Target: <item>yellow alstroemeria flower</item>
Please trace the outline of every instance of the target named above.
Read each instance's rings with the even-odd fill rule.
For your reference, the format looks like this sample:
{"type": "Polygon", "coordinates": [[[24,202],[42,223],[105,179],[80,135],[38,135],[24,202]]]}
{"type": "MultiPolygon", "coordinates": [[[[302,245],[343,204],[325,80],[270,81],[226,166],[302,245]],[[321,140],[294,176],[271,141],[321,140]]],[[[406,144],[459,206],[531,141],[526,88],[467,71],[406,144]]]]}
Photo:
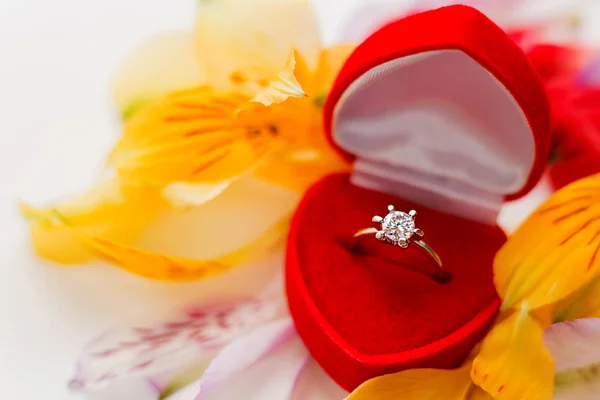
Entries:
{"type": "MultiPolygon", "coordinates": [[[[401,372],[372,379],[355,390],[346,400],[431,400],[436,399],[457,400],[493,399],[508,400],[552,400],[556,382],[561,384],[561,394],[568,390],[567,383],[575,385],[598,379],[597,366],[600,361],[581,360],[581,365],[589,365],[590,371],[569,367],[577,364],[570,360],[564,361],[555,375],[555,363],[562,360],[553,358],[544,339],[545,331],[555,322],[559,326],[562,321],[592,321],[600,315],[600,173],[574,183],[555,193],[531,215],[509,239],[499,252],[494,261],[494,281],[502,302],[502,310],[495,325],[469,360],[460,368],[449,371],[420,369],[401,372]]],[[[571,340],[588,340],[595,344],[598,339],[577,336],[576,325],[564,324],[563,329],[555,329],[551,342],[558,357],[574,354],[558,347],[562,336],[571,340]],[[568,328],[573,335],[555,336],[568,328]]],[[[589,343],[578,343],[583,351],[589,343]]],[[[578,347],[565,343],[564,348],[578,347]]]]}
{"type": "MultiPolygon", "coordinates": [[[[108,166],[115,176],[79,197],[50,208],[39,209],[23,204],[22,211],[29,219],[35,248],[40,256],[64,264],[76,264],[96,258],[111,262],[127,271],[152,279],[171,281],[199,279],[223,272],[264,252],[285,232],[289,215],[299,193],[324,174],[349,169],[327,142],[321,124],[322,106],[338,71],[353,48],[341,45],[322,50],[316,17],[308,0],[199,0],[196,32],[163,35],[143,44],[131,57],[117,75],[114,97],[125,121],[123,134],[108,158],[108,166]],[[198,247],[206,248],[210,257],[167,256],[154,246],[151,251],[134,244],[153,222],[169,213],[207,207],[223,216],[198,221],[206,228],[198,247]],[[210,200],[217,197],[224,207],[220,212],[210,200]]],[[[173,241],[173,232],[164,232],[165,239],[173,241]]]]}

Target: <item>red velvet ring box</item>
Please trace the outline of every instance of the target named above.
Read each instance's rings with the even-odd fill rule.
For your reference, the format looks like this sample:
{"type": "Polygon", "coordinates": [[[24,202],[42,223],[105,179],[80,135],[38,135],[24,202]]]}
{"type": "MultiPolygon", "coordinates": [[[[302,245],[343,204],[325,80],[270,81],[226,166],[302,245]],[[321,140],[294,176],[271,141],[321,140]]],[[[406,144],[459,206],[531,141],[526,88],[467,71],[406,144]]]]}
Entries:
{"type": "Polygon", "coordinates": [[[286,285],[289,307],[298,331],[313,357],[340,386],[350,391],[372,377],[413,368],[453,368],[463,360],[492,324],[500,303],[493,284],[493,257],[507,238],[495,220],[505,200],[517,199],[530,191],[539,180],[546,162],[549,138],[549,114],[546,96],[537,76],[522,52],[500,28],[477,10],[464,6],[451,6],[403,18],[379,30],[356,49],[342,69],[325,106],[324,124],[333,145],[354,163],[353,173],[328,176],[309,189],[298,208],[290,230],[286,268],[286,285]],[[429,276],[435,270],[431,260],[414,245],[405,250],[368,237],[353,248],[347,244],[356,230],[372,226],[373,215],[386,215],[388,203],[403,211],[417,210],[416,225],[425,232],[424,240],[438,252],[452,277],[448,283],[438,283],[429,276]]]}

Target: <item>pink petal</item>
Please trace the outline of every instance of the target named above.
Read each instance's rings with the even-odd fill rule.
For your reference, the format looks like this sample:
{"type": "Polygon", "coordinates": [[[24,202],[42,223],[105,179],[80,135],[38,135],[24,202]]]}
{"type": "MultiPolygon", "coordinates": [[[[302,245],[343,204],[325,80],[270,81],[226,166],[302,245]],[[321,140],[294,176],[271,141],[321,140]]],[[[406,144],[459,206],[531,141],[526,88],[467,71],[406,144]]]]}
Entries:
{"type": "Polygon", "coordinates": [[[249,300],[230,305],[223,305],[193,309],[172,320],[148,326],[137,326],[114,330],[101,336],[89,344],[84,350],[78,362],[76,373],[70,384],[71,389],[78,391],[99,391],[112,386],[122,386],[120,382],[129,382],[136,386],[140,380],[144,385],[154,387],[154,391],[159,393],[170,380],[189,369],[207,362],[214,352],[255,327],[273,319],[278,315],[282,299],[269,297],[269,300],[249,300]]]}
{"type": "Polygon", "coordinates": [[[339,400],[347,397],[348,393],[333,381],[315,361],[311,360],[300,378],[296,389],[292,397],[292,400],[304,400],[308,399],[313,400],[339,400]]]}
{"type": "Polygon", "coordinates": [[[291,319],[287,318],[263,326],[229,344],[213,361],[206,371],[200,383],[201,390],[195,400],[226,400],[230,399],[265,400],[269,399],[284,400],[289,399],[294,390],[299,376],[306,365],[309,358],[308,352],[295,332],[291,319]]]}
{"type": "Polygon", "coordinates": [[[572,322],[557,323],[547,329],[544,336],[545,342],[553,357],[556,367],[556,372],[559,373],[600,363],[600,318],[591,318],[589,319],[582,319],[572,322]]]}

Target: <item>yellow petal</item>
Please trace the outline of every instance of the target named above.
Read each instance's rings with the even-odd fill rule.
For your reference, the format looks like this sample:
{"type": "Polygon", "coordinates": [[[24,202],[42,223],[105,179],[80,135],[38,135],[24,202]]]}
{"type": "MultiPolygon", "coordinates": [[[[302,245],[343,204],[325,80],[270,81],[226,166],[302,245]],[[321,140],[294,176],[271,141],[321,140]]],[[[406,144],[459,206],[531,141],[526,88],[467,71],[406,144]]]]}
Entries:
{"type": "Polygon", "coordinates": [[[98,235],[116,241],[130,242],[135,239],[156,215],[162,207],[160,196],[157,192],[148,188],[138,187],[121,187],[117,179],[113,179],[98,185],[87,192],[54,207],[45,209],[35,208],[25,204],[21,204],[21,211],[28,218],[34,247],[37,253],[42,257],[63,264],[74,264],[88,261],[94,257],[77,239],[73,234],[73,228],[88,235],[98,235]],[[70,221],[67,227],[64,222],[65,218],[70,221]]]}
{"type": "Polygon", "coordinates": [[[241,105],[247,103],[248,98],[240,95],[219,95],[207,88],[198,88],[172,94],[148,106],[127,123],[123,136],[110,155],[109,161],[116,169],[121,179],[131,184],[143,184],[161,188],[176,183],[202,184],[212,186],[233,180],[254,168],[277,144],[277,138],[273,136],[269,122],[261,117],[265,114],[258,110],[253,120],[245,120],[237,115],[241,105]]]}
{"type": "Polygon", "coordinates": [[[347,59],[354,50],[356,46],[347,44],[339,44],[331,47],[322,51],[320,54],[317,66],[309,89],[307,87],[307,93],[317,99],[325,99],[329,93],[334,82],[337,77],[340,70],[347,59]]]}
{"type": "Polygon", "coordinates": [[[330,174],[346,171],[350,170],[350,165],[346,162],[325,143],[319,144],[315,143],[312,145],[304,146],[289,150],[284,154],[279,155],[277,152],[271,160],[260,165],[255,171],[254,175],[270,183],[281,186],[293,191],[301,193],[303,192],[314,183],[323,177],[330,174]]]}
{"type": "Polygon", "coordinates": [[[472,384],[468,393],[466,397],[465,396],[465,400],[493,400],[493,397],[482,389],[474,384],[472,384]]]}
{"type": "Polygon", "coordinates": [[[555,194],[528,218],[501,249],[497,255],[494,263],[495,281],[496,287],[503,301],[503,309],[525,306],[534,309],[556,302],[570,295],[594,278],[600,266],[600,175],[595,175],[568,186],[555,194]]]}
{"type": "Polygon", "coordinates": [[[295,48],[305,57],[309,65],[314,68],[320,47],[319,25],[314,11],[309,0],[200,0],[199,4],[196,36],[198,52],[202,55],[208,81],[219,90],[229,90],[233,87],[248,81],[274,80],[285,64],[290,51],[295,48]]]}
{"type": "Polygon", "coordinates": [[[151,101],[171,91],[201,85],[206,80],[196,52],[195,36],[193,32],[174,32],[153,37],[143,43],[132,52],[117,72],[114,83],[114,95],[116,103],[125,119],[130,117],[151,101]]]}
{"type": "MultiPolygon", "coordinates": [[[[258,258],[282,243],[289,224],[289,217],[280,220],[248,244],[238,249],[218,258],[210,260],[199,260],[183,257],[171,256],[149,251],[94,235],[90,235],[80,229],[72,228],[73,234],[89,252],[99,258],[109,262],[129,272],[149,279],[173,282],[180,282],[192,280],[200,280],[223,273],[245,262],[249,262],[258,258]]],[[[69,222],[65,221],[65,225],[69,226],[69,222]]]]}
{"type": "Polygon", "coordinates": [[[266,106],[281,103],[291,97],[302,97],[306,95],[294,74],[295,73],[296,63],[294,52],[291,52],[285,66],[283,71],[278,74],[278,78],[270,82],[269,86],[259,92],[251,101],[254,102],[261,103],[266,106]]]}
{"type": "Polygon", "coordinates": [[[458,369],[452,370],[418,369],[404,371],[399,373],[386,375],[374,378],[364,383],[349,395],[345,400],[436,400],[440,399],[449,400],[464,400],[471,390],[472,383],[469,377],[470,365],[466,365],[458,369]]]}
{"type": "Polygon", "coordinates": [[[561,306],[555,319],[557,321],[572,321],[584,318],[600,318],[600,277],[597,277],[582,289],[561,303],[561,306]]]}
{"type": "Polygon", "coordinates": [[[474,360],[471,372],[472,380],[496,399],[503,400],[551,400],[553,395],[554,375],[554,365],[549,351],[545,348],[543,340],[543,326],[529,314],[528,310],[524,309],[515,312],[497,324],[483,341],[479,355],[474,360]]]}

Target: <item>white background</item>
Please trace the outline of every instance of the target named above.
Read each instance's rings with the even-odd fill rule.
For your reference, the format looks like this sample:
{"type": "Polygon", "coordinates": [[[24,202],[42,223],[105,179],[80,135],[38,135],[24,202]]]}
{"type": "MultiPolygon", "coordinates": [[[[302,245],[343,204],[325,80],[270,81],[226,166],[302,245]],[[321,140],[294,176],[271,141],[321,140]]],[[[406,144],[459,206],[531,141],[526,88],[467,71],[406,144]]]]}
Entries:
{"type": "MultiPolygon", "coordinates": [[[[18,214],[17,200],[24,199],[38,203],[83,190],[99,173],[105,154],[118,133],[116,114],[110,99],[110,87],[112,74],[129,51],[139,42],[155,33],[173,29],[192,28],[194,21],[194,0],[132,0],[92,1],[70,0],[0,0],[0,390],[3,398],[20,400],[41,399],[58,400],[71,398],[66,386],[81,348],[91,338],[108,327],[148,318],[159,318],[199,297],[203,287],[199,284],[167,285],[148,282],[103,265],[63,269],[37,259],[31,251],[26,224],[18,214]]],[[[316,3],[324,24],[324,34],[327,41],[332,41],[340,23],[359,0],[349,1],[322,0],[316,3]]],[[[505,221],[511,224],[541,198],[535,196],[527,202],[504,213],[505,221]]]]}

